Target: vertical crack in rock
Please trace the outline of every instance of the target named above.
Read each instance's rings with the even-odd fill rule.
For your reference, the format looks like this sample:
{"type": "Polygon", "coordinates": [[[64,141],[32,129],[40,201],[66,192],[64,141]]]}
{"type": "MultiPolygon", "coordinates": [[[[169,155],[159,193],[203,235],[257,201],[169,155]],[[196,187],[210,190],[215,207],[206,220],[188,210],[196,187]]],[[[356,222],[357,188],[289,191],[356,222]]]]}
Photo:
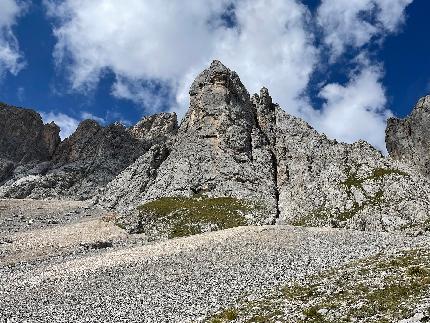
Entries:
{"type": "Polygon", "coordinates": [[[255,121],[257,127],[262,133],[267,141],[271,157],[271,163],[273,174],[274,188],[274,192],[276,203],[276,214],[271,224],[276,224],[276,223],[280,217],[279,200],[278,173],[278,160],[276,152],[276,123],[276,105],[274,104],[267,88],[263,87],[260,91],[260,95],[254,94],[252,98],[252,103],[254,107],[255,121]]]}
{"type": "MultiPolygon", "coordinates": [[[[278,161],[275,152],[271,149],[272,161],[272,166],[274,174],[274,181],[275,187],[274,185],[275,190],[276,208],[276,213],[275,217],[272,222],[273,225],[277,223],[277,222],[280,217],[279,200],[279,196],[278,177],[278,161]]],[[[275,145],[272,149],[276,149],[276,137],[275,140],[275,145]]]]}

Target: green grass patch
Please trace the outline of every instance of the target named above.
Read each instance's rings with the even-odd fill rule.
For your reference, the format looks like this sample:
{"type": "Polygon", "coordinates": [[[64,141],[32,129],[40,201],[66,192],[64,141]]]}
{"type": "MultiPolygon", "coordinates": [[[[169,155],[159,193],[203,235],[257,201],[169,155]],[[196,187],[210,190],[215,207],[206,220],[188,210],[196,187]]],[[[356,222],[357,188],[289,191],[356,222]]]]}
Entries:
{"type": "Polygon", "coordinates": [[[207,231],[213,231],[246,225],[248,224],[245,215],[256,208],[248,202],[230,197],[223,197],[211,198],[199,195],[194,197],[166,197],[146,203],[138,208],[140,215],[139,232],[150,233],[156,231],[160,232],[170,238],[182,237],[201,233],[207,231]]]}
{"type": "Polygon", "coordinates": [[[375,168],[369,176],[363,177],[359,177],[357,171],[354,172],[349,169],[347,171],[348,176],[345,181],[341,182],[342,185],[344,185],[349,193],[352,187],[355,187],[359,189],[363,189],[362,185],[365,181],[370,180],[381,180],[383,177],[391,175],[406,176],[410,176],[407,173],[397,169],[389,168],[375,168]]]}
{"type": "Polygon", "coordinates": [[[210,323],[218,323],[234,321],[238,316],[237,310],[233,308],[228,308],[217,314],[211,318],[210,323]]]}

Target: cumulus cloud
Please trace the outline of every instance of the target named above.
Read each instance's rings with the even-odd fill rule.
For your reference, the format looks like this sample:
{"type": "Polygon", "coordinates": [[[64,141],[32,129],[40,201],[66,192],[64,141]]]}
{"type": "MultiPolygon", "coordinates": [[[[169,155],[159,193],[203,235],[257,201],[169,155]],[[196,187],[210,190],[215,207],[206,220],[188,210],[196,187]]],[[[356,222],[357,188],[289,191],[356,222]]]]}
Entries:
{"type": "Polygon", "coordinates": [[[182,77],[193,64],[204,65],[211,54],[216,41],[218,26],[211,23],[212,17],[222,15],[228,2],[227,0],[211,0],[205,1],[195,0],[173,1],[168,0],[152,1],[128,0],[124,1],[106,0],[100,1],[68,0],[63,2],[53,1],[46,1],[50,15],[58,19],[54,33],[58,40],[55,51],[57,61],[62,62],[66,59],[72,60],[71,77],[73,87],[92,86],[97,82],[103,70],[109,68],[120,76],[136,79],[143,78],[171,81],[182,77]]]}
{"type": "Polygon", "coordinates": [[[71,62],[70,69],[71,84],[75,89],[92,87],[96,85],[104,70],[109,69],[118,77],[111,91],[114,96],[138,102],[150,110],[157,110],[162,106],[170,105],[183,112],[188,103],[188,88],[192,80],[212,59],[217,58],[238,72],[248,88],[257,92],[262,85],[270,86],[275,96],[279,95],[284,105],[294,108],[297,103],[296,99],[305,88],[317,59],[317,51],[312,42],[312,35],[306,31],[307,20],[311,18],[308,8],[294,0],[243,1],[229,0],[212,0],[203,2],[198,0],[145,2],[129,0],[122,2],[107,0],[100,2],[79,1],[47,2],[50,14],[58,20],[54,32],[58,40],[54,54],[58,63],[71,62]],[[225,13],[231,13],[233,24],[229,26],[225,18],[225,13]]]}
{"type": "Polygon", "coordinates": [[[86,119],[90,119],[95,121],[102,125],[106,123],[106,120],[104,118],[100,117],[97,116],[89,112],[85,111],[81,111],[80,115],[82,120],[86,119]]]}
{"type": "Polygon", "coordinates": [[[391,111],[386,108],[386,100],[384,89],[381,84],[380,80],[383,75],[380,67],[376,66],[364,66],[359,70],[355,71],[352,75],[348,83],[344,85],[334,83],[326,85],[322,88],[319,94],[325,101],[322,109],[317,116],[315,123],[318,129],[333,138],[340,138],[348,143],[352,143],[360,139],[366,140],[378,148],[384,153],[386,153],[385,142],[385,129],[386,119],[392,116],[391,111]]]}
{"type": "Polygon", "coordinates": [[[79,124],[79,120],[78,120],[63,113],[59,113],[51,111],[47,112],[42,112],[40,113],[44,122],[46,123],[55,122],[60,128],[61,129],[60,134],[61,139],[64,139],[68,137],[75,131],[79,124]]]}
{"type": "Polygon", "coordinates": [[[194,77],[214,59],[220,59],[229,67],[237,71],[243,82],[251,92],[256,92],[263,86],[268,86],[275,101],[279,102],[288,112],[305,118],[317,128],[338,139],[349,142],[358,138],[366,139],[379,148],[384,149],[382,131],[384,127],[384,118],[390,113],[386,108],[385,94],[381,82],[382,68],[379,64],[357,63],[361,70],[351,72],[349,81],[344,84],[327,84],[321,89],[316,89],[325,103],[322,107],[312,107],[306,94],[309,89],[311,76],[316,70],[327,50],[332,58],[331,64],[350,46],[360,49],[370,42],[380,40],[388,34],[398,30],[405,18],[404,9],[413,0],[323,0],[315,16],[298,0],[192,0],[176,1],[104,0],[100,1],[68,0],[59,1],[45,0],[49,14],[54,20],[54,34],[57,39],[54,56],[58,65],[67,65],[72,88],[76,90],[86,90],[95,88],[106,69],[112,72],[116,78],[111,91],[114,97],[135,101],[150,113],[170,107],[182,116],[188,105],[188,89],[194,77]],[[351,118],[362,118],[348,131],[339,126],[351,118]],[[319,46],[315,40],[322,33],[324,46],[319,46]],[[373,125],[368,131],[359,130],[359,125],[373,125]],[[364,100],[361,95],[370,96],[364,100]]]}
{"type": "Polygon", "coordinates": [[[159,111],[168,105],[175,104],[173,94],[169,83],[153,80],[143,81],[145,80],[131,80],[131,79],[119,76],[113,85],[111,93],[115,98],[127,99],[146,107],[146,112],[151,113],[159,111]]]}
{"type": "Polygon", "coordinates": [[[20,15],[26,10],[26,6],[25,2],[16,0],[2,0],[0,14],[0,77],[6,73],[7,71],[15,75],[25,66],[24,60],[19,50],[19,45],[17,39],[13,33],[12,29],[20,15]]]}
{"type": "Polygon", "coordinates": [[[318,10],[317,17],[317,22],[322,29],[324,34],[324,41],[332,50],[332,58],[335,58],[342,54],[348,46],[361,47],[367,44],[372,40],[377,40],[384,37],[389,33],[394,33],[405,20],[405,8],[414,0],[323,0],[318,10]]]}

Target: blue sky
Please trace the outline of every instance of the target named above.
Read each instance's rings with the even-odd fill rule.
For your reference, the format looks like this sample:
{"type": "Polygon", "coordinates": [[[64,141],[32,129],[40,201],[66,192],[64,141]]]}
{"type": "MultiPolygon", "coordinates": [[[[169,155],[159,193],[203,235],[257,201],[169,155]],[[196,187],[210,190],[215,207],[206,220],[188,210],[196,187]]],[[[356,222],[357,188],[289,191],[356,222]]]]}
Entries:
{"type": "Polygon", "coordinates": [[[392,115],[403,117],[408,114],[419,97],[430,93],[430,43],[426,39],[430,24],[426,16],[430,10],[430,2],[425,0],[324,0],[320,1],[278,0],[210,0],[204,3],[197,0],[187,0],[175,3],[164,0],[153,3],[135,0],[116,1],[112,0],[94,1],[75,0],[51,1],[0,0],[0,100],[13,105],[32,108],[42,113],[45,121],[55,120],[63,129],[63,137],[68,135],[83,118],[92,117],[103,123],[118,121],[130,124],[147,114],[163,111],[176,111],[181,117],[188,106],[187,90],[194,77],[213,59],[220,59],[229,67],[237,72],[251,93],[258,91],[261,86],[267,86],[273,97],[288,112],[305,119],[313,126],[333,138],[348,142],[363,138],[384,151],[383,134],[386,118],[392,115]]]}

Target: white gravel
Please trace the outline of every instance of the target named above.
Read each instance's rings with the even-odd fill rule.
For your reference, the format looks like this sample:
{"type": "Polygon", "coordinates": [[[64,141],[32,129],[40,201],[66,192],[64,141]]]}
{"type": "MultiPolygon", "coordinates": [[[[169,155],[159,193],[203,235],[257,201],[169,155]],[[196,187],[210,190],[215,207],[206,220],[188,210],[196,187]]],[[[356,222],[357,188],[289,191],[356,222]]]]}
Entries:
{"type": "Polygon", "coordinates": [[[14,267],[6,266],[0,268],[0,319],[8,319],[12,322],[194,322],[219,309],[233,304],[239,297],[249,294],[255,296],[263,291],[285,283],[358,258],[418,246],[430,246],[430,236],[410,237],[398,234],[353,231],[324,228],[305,228],[285,226],[268,226],[264,227],[245,227],[161,242],[155,244],[137,247],[129,247],[119,250],[105,250],[95,254],[77,255],[62,261],[44,261],[36,265],[18,264],[14,267]]]}

